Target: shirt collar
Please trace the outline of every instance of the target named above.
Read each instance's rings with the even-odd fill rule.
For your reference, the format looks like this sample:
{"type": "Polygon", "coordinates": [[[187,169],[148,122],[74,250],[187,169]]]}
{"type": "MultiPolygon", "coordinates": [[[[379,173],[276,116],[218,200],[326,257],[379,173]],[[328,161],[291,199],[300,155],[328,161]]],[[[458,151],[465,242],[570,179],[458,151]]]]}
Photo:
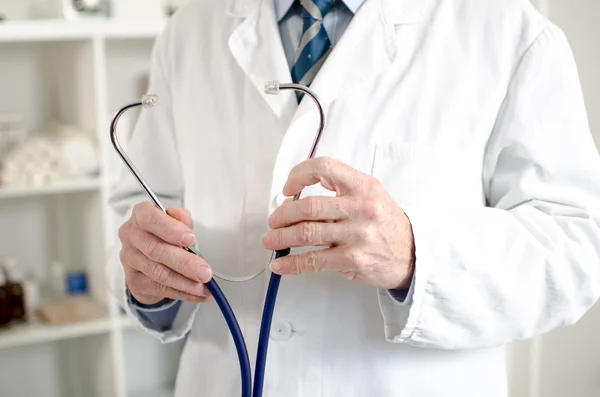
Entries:
{"type": "MultiPolygon", "coordinates": [[[[282,20],[288,12],[294,3],[295,0],[274,0],[274,4],[276,17],[278,22],[282,20]]],[[[356,14],[356,13],[366,0],[341,0],[342,3],[349,9],[352,14],[356,14]]]]}

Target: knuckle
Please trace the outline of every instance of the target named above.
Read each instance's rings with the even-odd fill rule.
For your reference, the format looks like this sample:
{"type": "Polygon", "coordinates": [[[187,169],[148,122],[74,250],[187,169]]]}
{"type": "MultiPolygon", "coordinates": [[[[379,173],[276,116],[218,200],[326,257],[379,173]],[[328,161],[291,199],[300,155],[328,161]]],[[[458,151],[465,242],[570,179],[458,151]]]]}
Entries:
{"type": "Polygon", "coordinates": [[[323,173],[326,173],[332,169],[334,165],[334,160],[330,157],[321,157],[317,163],[316,164],[317,170],[323,173]]]}
{"type": "Polygon", "coordinates": [[[349,265],[354,268],[358,267],[360,264],[360,259],[361,255],[359,250],[355,248],[349,248],[344,251],[344,256],[345,262],[349,265]]]}
{"type": "Polygon", "coordinates": [[[373,177],[369,177],[371,178],[368,178],[369,184],[373,191],[377,192],[379,192],[377,193],[386,191],[384,187],[384,186],[379,179],[373,177]]]}
{"type": "Polygon", "coordinates": [[[161,283],[157,283],[156,286],[158,291],[160,292],[161,296],[166,296],[169,290],[169,288],[165,285],[161,283]]]}
{"type": "Polygon", "coordinates": [[[163,256],[164,248],[162,244],[155,238],[149,238],[145,245],[145,251],[148,258],[156,262],[160,262],[163,256]]]}
{"type": "Polygon", "coordinates": [[[378,179],[371,177],[363,177],[365,178],[360,178],[360,183],[366,190],[370,192],[374,191],[377,187],[378,183],[378,179]]]}
{"type": "Polygon", "coordinates": [[[316,197],[309,197],[304,200],[304,204],[300,206],[300,211],[301,211],[300,215],[305,218],[311,219],[318,216],[320,209],[320,200],[316,197]]]}
{"type": "Polygon", "coordinates": [[[135,214],[135,218],[136,222],[141,228],[145,230],[149,230],[152,225],[156,223],[158,211],[154,211],[156,209],[147,205],[141,204],[138,210],[135,214]]]}
{"type": "Polygon", "coordinates": [[[303,269],[302,260],[301,258],[297,256],[292,256],[294,257],[290,257],[290,261],[289,264],[292,270],[293,274],[301,274],[303,269]]]}
{"type": "Polygon", "coordinates": [[[283,232],[282,230],[277,230],[269,232],[267,240],[268,240],[268,242],[274,245],[279,245],[283,244],[284,239],[283,232]]]}
{"type": "Polygon", "coordinates": [[[180,273],[183,274],[191,274],[194,267],[194,265],[195,261],[191,258],[184,256],[176,265],[175,269],[180,273]]]}
{"type": "Polygon", "coordinates": [[[157,282],[160,284],[166,284],[170,278],[169,271],[166,267],[158,265],[155,265],[152,274],[152,278],[157,282]]]}
{"type": "Polygon", "coordinates": [[[149,229],[152,225],[156,223],[157,212],[155,211],[148,211],[148,213],[143,219],[143,227],[146,227],[144,228],[149,229]]]}
{"type": "Polygon", "coordinates": [[[146,262],[142,264],[142,273],[150,277],[153,275],[154,271],[154,269],[157,265],[151,262],[146,262]]]}
{"type": "Polygon", "coordinates": [[[376,219],[380,218],[383,214],[383,209],[381,204],[376,200],[372,199],[368,199],[363,202],[362,209],[362,213],[365,218],[370,219],[376,219]]]}
{"type": "Polygon", "coordinates": [[[298,230],[298,234],[297,238],[299,243],[304,245],[308,244],[313,240],[315,231],[313,230],[315,229],[313,224],[308,222],[306,222],[299,225],[298,230]]]}
{"type": "Polygon", "coordinates": [[[169,269],[165,269],[164,273],[166,274],[164,277],[165,280],[164,280],[163,284],[170,286],[174,286],[176,282],[177,273],[169,269]]]}
{"type": "Polygon", "coordinates": [[[368,229],[363,227],[359,227],[355,232],[355,234],[358,240],[361,241],[368,241],[370,238],[370,233],[368,229]]]}
{"type": "Polygon", "coordinates": [[[317,252],[313,251],[309,251],[306,255],[306,263],[308,267],[312,272],[316,273],[320,271],[321,270],[319,265],[317,252]]]}

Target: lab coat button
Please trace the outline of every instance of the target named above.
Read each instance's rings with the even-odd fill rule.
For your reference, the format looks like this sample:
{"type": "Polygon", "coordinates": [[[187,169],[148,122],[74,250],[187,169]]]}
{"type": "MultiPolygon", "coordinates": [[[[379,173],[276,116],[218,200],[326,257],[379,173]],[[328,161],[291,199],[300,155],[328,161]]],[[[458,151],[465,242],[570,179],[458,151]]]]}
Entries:
{"type": "Polygon", "coordinates": [[[291,324],[285,321],[277,321],[272,325],[270,334],[270,338],[276,341],[286,341],[290,339],[292,335],[293,331],[291,324]]]}

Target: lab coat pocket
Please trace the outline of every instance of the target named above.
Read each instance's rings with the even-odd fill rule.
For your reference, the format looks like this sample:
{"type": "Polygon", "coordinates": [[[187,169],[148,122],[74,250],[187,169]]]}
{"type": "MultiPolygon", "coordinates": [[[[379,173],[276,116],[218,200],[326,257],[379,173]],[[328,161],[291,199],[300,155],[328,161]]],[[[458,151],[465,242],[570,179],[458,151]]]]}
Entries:
{"type": "Polygon", "coordinates": [[[450,206],[481,205],[485,203],[481,176],[482,168],[482,151],[473,146],[424,144],[393,143],[378,143],[375,148],[372,175],[380,181],[399,205],[412,205],[435,204],[439,206],[450,206]]]}

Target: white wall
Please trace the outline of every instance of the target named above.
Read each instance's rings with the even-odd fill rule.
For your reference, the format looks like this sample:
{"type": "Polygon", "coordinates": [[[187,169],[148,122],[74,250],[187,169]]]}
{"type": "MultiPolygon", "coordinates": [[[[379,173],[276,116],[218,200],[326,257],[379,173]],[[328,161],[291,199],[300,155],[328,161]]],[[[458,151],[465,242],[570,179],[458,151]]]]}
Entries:
{"type": "Polygon", "coordinates": [[[565,31],[569,39],[578,64],[592,130],[597,146],[600,146],[600,15],[600,0],[551,0],[550,19],[565,31]]]}
{"type": "Polygon", "coordinates": [[[29,0],[0,0],[0,14],[9,19],[21,19],[25,18],[29,15],[30,9],[30,5],[29,0]]]}

